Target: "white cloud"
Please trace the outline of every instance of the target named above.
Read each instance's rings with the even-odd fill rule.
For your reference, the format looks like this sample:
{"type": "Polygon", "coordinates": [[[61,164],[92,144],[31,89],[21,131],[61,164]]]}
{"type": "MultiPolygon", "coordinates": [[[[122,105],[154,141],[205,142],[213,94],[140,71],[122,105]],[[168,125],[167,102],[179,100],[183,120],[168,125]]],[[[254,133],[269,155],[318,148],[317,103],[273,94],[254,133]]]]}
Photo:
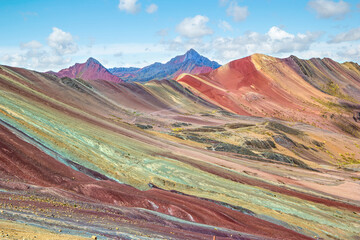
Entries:
{"type": "Polygon", "coordinates": [[[41,71],[52,69],[59,69],[59,67],[64,67],[68,65],[71,61],[71,57],[65,57],[65,55],[69,55],[74,53],[78,51],[78,47],[70,33],[67,33],[57,28],[53,28],[52,33],[48,37],[47,46],[42,45],[40,42],[34,40],[29,42],[20,44],[20,46],[16,48],[9,48],[9,51],[5,50],[0,52],[5,53],[0,58],[4,63],[13,66],[34,69],[41,71]]]}
{"type": "Polygon", "coordinates": [[[148,6],[146,10],[146,12],[150,14],[154,13],[158,10],[158,6],[156,4],[152,4],[148,6]]]}
{"type": "Polygon", "coordinates": [[[27,51],[22,53],[21,52],[13,54],[6,54],[1,57],[2,61],[11,66],[21,67],[43,71],[51,69],[59,68],[59,66],[67,66],[70,62],[72,58],[65,58],[62,56],[54,54],[51,54],[51,52],[43,49],[39,50],[40,49],[31,49],[27,51]]]}
{"type": "Polygon", "coordinates": [[[34,40],[32,41],[31,41],[27,43],[22,43],[20,46],[21,48],[26,49],[38,49],[42,47],[43,45],[39,42],[34,40]]]}
{"type": "Polygon", "coordinates": [[[227,12],[226,10],[228,16],[232,16],[234,20],[234,21],[238,22],[243,21],[247,18],[249,14],[248,7],[244,6],[245,7],[241,7],[237,5],[237,2],[233,1],[232,3],[231,1],[229,8],[228,6],[227,12]]]}
{"type": "Polygon", "coordinates": [[[185,38],[185,39],[180,36],[177,36],[177,37],[169,41],[163,42],[163,45],[165,45],[167,51],[171,51],[184,52],[192,48],[199,50],[202,49],[209,50],[209,44],[208,42],[204,42],[201,38],[185,38]]]}
{"type": "Polygon", "coordinates": [[[219,27],[220,28],[225,31],[231,31],[233,30],[231,25],[226,21],[222,20],[220,20],[218,25],[219,27]]]}
{"type": "Polygon", "coordinates": [[[353,46],[349,47],[345,47],[341,49],[341,50],[336,53],[348,60],[345,61],[349,61],[349,59],[355,59],[359,60],[360,52],[360,45],[358,45],[354,47],[353,46]]]}
{"type": "Polygon", "coordinates": [[[332,43],[338,43],[342,42],[355,41],[360,39],[360,27],[349,30],[349,31],[341,33],[332,38],[329,42],[332,43]]]}
{"type": "Polygon", "coordinates": [[[292,39],[295,37],[293,34],[288,33],[285,31],[279,28],[279,27],[274,26],[272,27],[271,27],[267,34],[273,40],[282,40],[287,38],[292,39]]]}
{"type": "Polygon", "coordinates": [[[135,14],[136,13],[140,10],[141,5],[137,3],[137,0],[120,0],[118,6],[121,11],[125,11],[129,13],[135,14]]]}
{"type": "Polygon", "coordinates": [[[198,15],[194,17],[185,18],[177,27],[177,31],[182,35],[188,38],[200,38],[207,35],[211,35],[213,33],[212,29],[207,26],[207,24],[209,20],[209,18],[205,16],[198,15]]]}
{"type": "Polygon", "coordinates": [[[90,56],[95,58],[101,60],[105,67],[144,67],[150,63],[159,62],[166,62],[174,56],[171,52],[164,50],[168,47],[160,44],[146,43],[124,43],[120,44],[96,44],[90,49],[82,46],[77,54],[76,62],[81,62],[85,61],[90,56]],[[120,58],[118,53],[123,53],[120,58]],[[106,62],[101,59],[107,60],[109,63],[104,63],[106,62]]]}
{"type": "Polygon", "coordinates": [[[338,1],[326,0],[311,0],[308,4],[308,6],[316,12],[318,17],[321,18],[333,18],[337,20],[343,19],[344,18],[346,14],[350,12],[350,4],[342,0],[338,1]]]}
{"type": "Polygon", "coordinates": [[[173,56],[167,51],[165,51],[165,45],[155,45],[152,43],[125,43],[121,44],[94,44],[91,49],[85,45],[80,45],[79,50],[75,55],[61,56],[57,54],[48,46],[44,46],[40,49],[35,49],[39,52],[19,48],[21,47],[0,47],[0,60],[1,64],[31,69],[35,69],[39,71],[46,71],[51,70],[58,71],[76,63],[83,62],[90,57],[93,57],[102,61],[101,63],[106,64],[104,60],[108,60],[106,67],[117,67],[121,66],[128,67],[143,67],[148,64],[142,63],[140,64],[136,62],[140,59],[143,59],[150,63],[157,61],[167,62],[173,56]]]}
{"type": "Polygon", "coordinates": [[[3,61],[7,64],[11,66],[20,66],[23,64],[20,64],[26,61],[26,57],[20,54],[16,53],[17,54],[6,54],[2,56],[2,61],[3,61]]]}
{"type": "Polygon", "coordinates": [[[234,38],[226,38],[220,37],[213,40],[212,45],[213,48],[216,49],[217,55],[224,58],[231,58],[236,56],[240,56],[249,55],[256,53],[270,54],[291,53],[295,51],[303,51],[308,50],[311,45],[319,38],[320,34],[318,33],[313,33],[309,32],[304,34],[299,34],[295,35],[288,33],[283,30],[275,26],[270,28],[268,32],[264,34],[259,33],[255,32],[248,32],[241,36],[234,38]]]}
{"type": "Polygon", "coordinates": [[[74,53],[78,51],[78,47],[73,38],[71,34],[63,31],[62,30],[55,27],[52,29],[53,31],[49,36],[47,40],[48,40],[48,45],[59,55],[73,54],[74,53]]]}
{"type": "Polygon", "coordinates": [[[310,50],[312,45],[315,44],[321,35],[319,32],[310,32],[293,34],[289,33],[275,26],[269,29],[267,33],[247,32],[244,34],[237,37],[218,37],[208,41],[199,38],[185,39],[179,36],[171,41],[166,42],[163,44],[167,45],[169,50],[184,51],[188,50],[190,48],[194,48],[203,52],[211,53],[212,57],[221,62],[225,63],[231,60],[239,58],[256,53],[260,53],[277,56],[290,55],[295,53],[302,53],[310,50]]]}

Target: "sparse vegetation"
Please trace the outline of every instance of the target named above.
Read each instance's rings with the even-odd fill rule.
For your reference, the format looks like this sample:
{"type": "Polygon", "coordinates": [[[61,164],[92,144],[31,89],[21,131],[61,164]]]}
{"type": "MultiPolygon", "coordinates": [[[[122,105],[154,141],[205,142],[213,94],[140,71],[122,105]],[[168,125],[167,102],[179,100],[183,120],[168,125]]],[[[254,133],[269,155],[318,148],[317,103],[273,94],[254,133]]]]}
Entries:
{"type": "Polygon", "coordinates": [[[303,168],[310,169],[305,163],[298,159],[288,156],[287,156],[283,154],[272,152],[265,152],[261,154],[266,158],[281,162],[292,164],[296,165],[303,168]]]}
{"type": "Polygon", "coordinates": [[[354,153],[349,153],[347,152],[343,154],[340,153],[339,155],[340,157],[339,161],[340,165],[358,164],[360,164],[360,159],[356,159],[354,153]]]}
{"type": "Polygon", "coordinates": [[[86,92],[85,91],[83,88],[83,86],[77,82],[77,80],[67,77],[63,77],[62,79],[61,77],[61,83],[62,83],[72,88],[73,89],[82,93],[86,92]]]}
{"type": "Polygon", "coordinates": [[[206,126],[201,128],[184,129],[183,131],[186,132],[223,132],[227,130],[221,127],[216,127],[206,126]]]}
{"type": "Polygon", "coordinates": [[[333,81],[334,80],[329,80],[326,84],[322,86],[322,90],[327,93],[333,96],[337,97],[341,99],[347,100],[353,102],[355,102],[356,101],[352,98],[344,94],[338,84],[333,81]]]}
{"type": "Polygon", "coordinates": [[[269,149],[276,148],[276,146],[274,142],[268,139],[266,140],[254,139],[250,139],[245,141],[244,145],[251,148],[260,149],[269,149]]]}
{"type": "Polygon", "coordinates": [[[176,122],[178,123],[173,123],[172,126],[178,128],[183,127],[190,126],[193,124],[181,122],[176,122]]]}
{"type": "Polygon", "coordinates": [[[235,153],[243,155],[254,156],[258,156],[258,155],[248,149],[243,147],[225,143],[221,142],[210,147],[207,147],[207,149],[215,151],[228,152],[235,153]]]}
{"type": "Polygon", "coordinates": [[[143,130],[151,129],[154,127],[150,125],[136,124],[135,124],[138,128],[145,129],[143,130]]]}
{"type": "Polygon", "coordinates": [[[360,136],[360,127],[350,122],[343,118],[341,118],[336,120],[335,119],[334,123],[336,126],[344,132],[354,137],[359,138],[360,136]]]}
{"type": "Polygon", "coordinates": [[[271,121],[266,123],[266,128],[267,128],[275,132],[279,132],[280,131],[284,133],[287,133],[292,135],[299,136],[304,135],[304,133],[302,131],[298,130],[295,129],[284,125],[280,123],[271,121]]]}
{"type": "Polygon", "coordinates": [[[230,129],[235,129],[248,127],[255,126],[254,124],[238,123],[231,123],[227,124],[224,126],[230,129]]]}

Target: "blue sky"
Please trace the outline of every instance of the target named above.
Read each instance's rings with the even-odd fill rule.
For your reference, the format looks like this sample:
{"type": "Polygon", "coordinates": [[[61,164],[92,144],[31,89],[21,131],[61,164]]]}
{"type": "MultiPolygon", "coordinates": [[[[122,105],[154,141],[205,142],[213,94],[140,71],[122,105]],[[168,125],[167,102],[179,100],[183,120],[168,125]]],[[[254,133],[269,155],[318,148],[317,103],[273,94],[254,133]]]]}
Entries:
{"type": "Polygon", "coordinates": [[[72,65],[77,62],[83,62],[90,57],[96,58],[107,67],[134,66],[141,67],[157,61],[164,62],[176,55],[182,54],[190,48],[194,48],[202,54],[222,64],[255,53],[262,53],[278,57],[293,55],[303,58],[320,57],[329,57],[339,61],[353,61],[360,62],[360,0],[184,0],[180,1],[170,0],[93,0],[89,1],[69,0],[0,0],[0,33],[0,64],[12,65],[41,71],[56,70],[72,65]]]}

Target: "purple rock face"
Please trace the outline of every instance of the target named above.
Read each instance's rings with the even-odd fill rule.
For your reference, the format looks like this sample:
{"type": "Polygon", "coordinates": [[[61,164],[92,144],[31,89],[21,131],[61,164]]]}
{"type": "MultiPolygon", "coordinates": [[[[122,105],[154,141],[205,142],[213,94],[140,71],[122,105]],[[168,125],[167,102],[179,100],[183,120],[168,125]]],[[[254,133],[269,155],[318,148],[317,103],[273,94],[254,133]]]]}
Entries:
{"type": "Polygon", "coordinates": [[[78,63],[66,69],[64,69],[55,74],[56,76],[61,77],[80,78],[86,80],[102,80],[112,82],[124,82],[120,78],[114,75],[107,70],[100,62],[93,58],[89,58],[85,63],[80,64],[78,63]]]}

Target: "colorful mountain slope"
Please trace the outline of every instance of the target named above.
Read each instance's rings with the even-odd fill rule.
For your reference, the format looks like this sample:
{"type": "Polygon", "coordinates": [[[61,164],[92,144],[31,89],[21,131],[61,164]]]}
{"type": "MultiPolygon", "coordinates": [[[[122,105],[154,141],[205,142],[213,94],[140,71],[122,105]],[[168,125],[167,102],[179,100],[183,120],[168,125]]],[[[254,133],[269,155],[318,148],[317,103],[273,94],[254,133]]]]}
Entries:
{"type": "Polygon", "coordinates": [[[355,102],[360,102],[360,78],[359,65],[355,63],[349,63],[351,62],[340,64],[328,58],[321,59],[315,58],[308,60],[302,60],[292,55],[291,57],[283,60],[285,62],[295,70],[301,77],[318,89],[338,98],[355,102]]]}
{"type": "Polygon", "coordinates": [[[66,69],[61,70],[57,73],[54,74],[60,78],[64,77],[75,78],[80,78],[84,80],[103,80],[118,83],[123,81],[120,78],[116,76],[111,74],[100,62],[93,58],[89,58],[85,63],[78,63],[66,69]]]}
{"type": "Polygon", "coordinates": [[[129,81],[146,82],[150,80],[156,79],[160,80],[165,79],[173,79],[183,73],[202,74],[210,71],[221,66],[217,62],[211,61],[207,58],[202,56],[193,49],[191,49],[183,55],[175,57],[168,62],[164,64],[160,63],[155,63],[146,67],[140,69],[134,68],[113,68],[109,69],[110,72],[117,76],[121,77],[124,81],[129,81]]]}
{"type": "Polygon", "coordinates": [[[317,125],[323,128],[329,128],[335,130],[329,124],[328,114],[341,113],[349,119],[353,110],[359,105],[360,75],[345,65],[340,64],[328,59],[301,60],[293,56],[285,59],[279,59],[260,54],[256,54],[245,58],[233,61],[209,73],[200,75],[182,74],[176,80],[187,87],[201,97],[227,110],[238,114],[264,117],[269,116],[291,121],[300,121],[317,125]]]}
{"type": "MultiPolygon", "coordinates": [[[[33,236],[40,226],[46,234],[55,234],[66,239],[95,236],[113,239],[314,239],[356,239],[359,235],[360,194],[359,173],[360,156],[358,139],[338,132],[327,131],[301,123],[287,122],[272,118],[264,118],[235,115],[198,96],[175,81],[150,81],[145,84],[133,83],[116,83],[102,80],[86,81],[30,71],[23,69],[0,66],[0,167],[0,228],[13,239],[25,233],[17,230],[20,225],[33,236]],[[3,228],[10,225],[11,229],[3,228]]],[[[230,90],[255,87],[264,89],[261,93],[270,99],[273,105],[285,100],[288,108],[296,108],[300,101],[290,101],[297,98],[280,88],[264,91],[277,82],[257,69],[262,60],[252,58],[235,63],[230,74],[224,71],[224,76],[240,76],[251,71],[251,82],[236,84],[221,79],[210,82],[213,88],[223,92],[224,86],[230,90]]],[[[299,77],[298,82],[292,83],[289,87],[304,89],[304,98],[311,99],[312,94],[330,96],[309,85],[302,86],[299,77]]],[[[200,85],[204,80],[201,75],[197,77],[200,85]]]]}

